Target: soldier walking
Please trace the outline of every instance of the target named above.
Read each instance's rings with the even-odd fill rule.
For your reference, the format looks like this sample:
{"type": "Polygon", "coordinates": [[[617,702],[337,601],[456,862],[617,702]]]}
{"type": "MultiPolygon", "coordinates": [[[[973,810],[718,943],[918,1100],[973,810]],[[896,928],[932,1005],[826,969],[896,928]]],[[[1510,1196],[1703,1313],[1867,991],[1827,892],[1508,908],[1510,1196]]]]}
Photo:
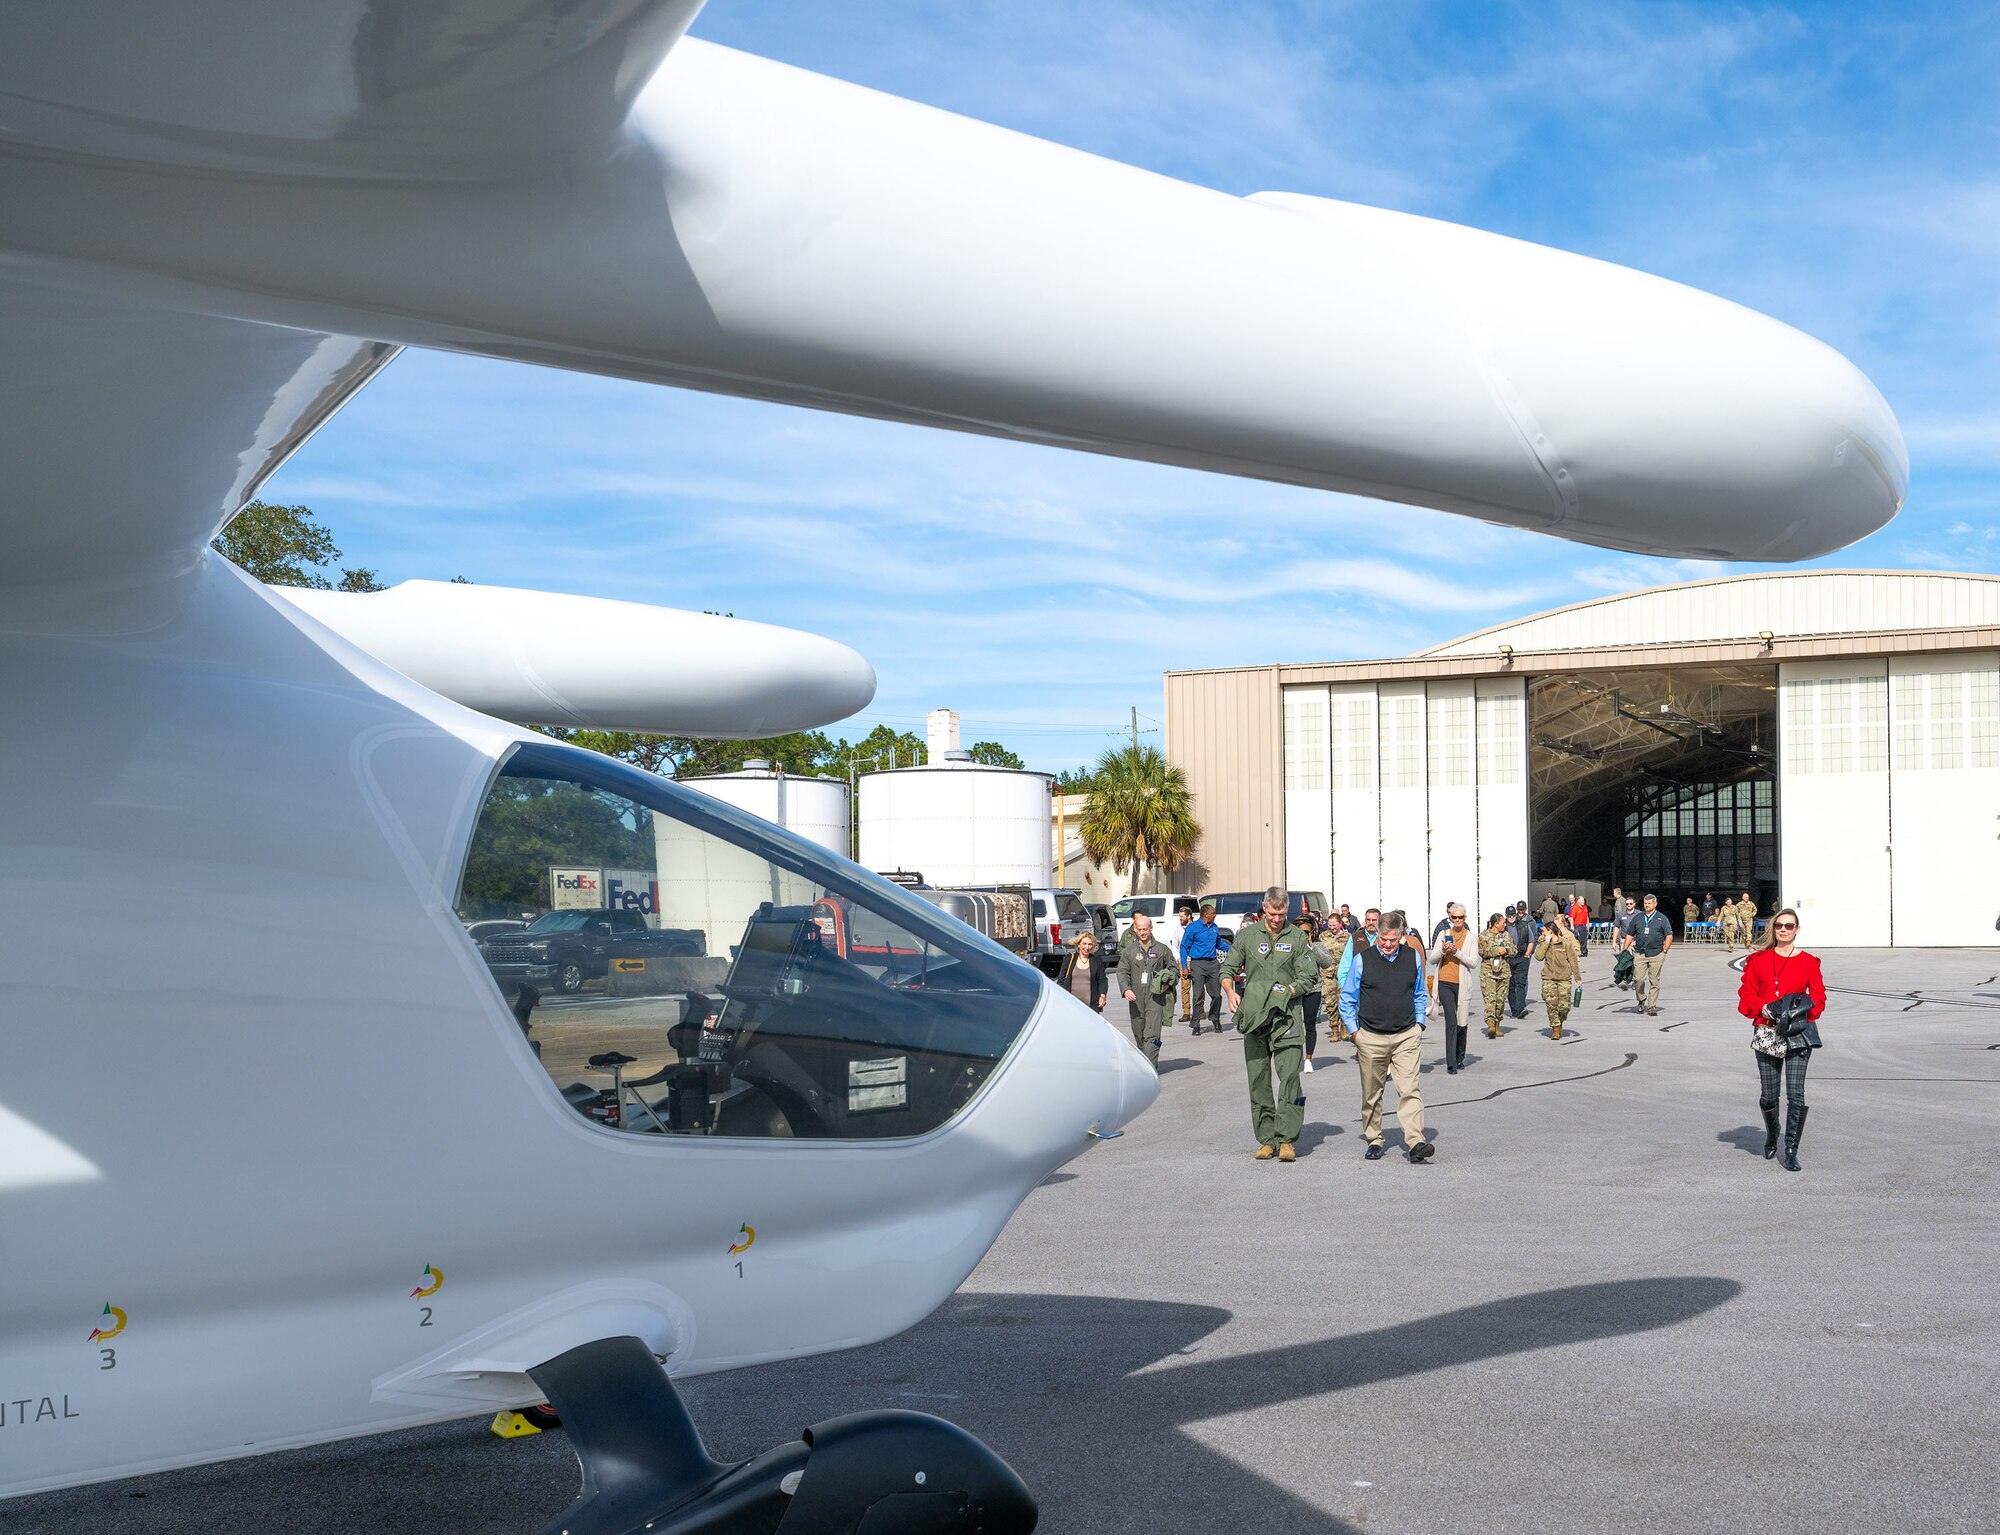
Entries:
{"type": "Polygon", "coordinates": [[[1319,986],[1322,1003],[1321,1016],[1327,1031],[1327,1038],[1330,1043],[1349,1043],[1354,1036],[1341,1019],[1339,1009],[1339,995],[1341,974],[1347,967],[1351,945],[1361,940],[1336,921],[1330,923],[1322,939],[1331,963],[1321,971],[1319,986]]]}
{"type": "Polygon", "coordinates": [[[1507,930],[1506,918],[1502,913],[1491,914],[1478,942],[1479,964],[1487,1036],[1492,1040],[1501,1037],[1500,1023],[1506,1007],[1512,971],[1511,961],[1515,953],[1513,941],[1507,930]]]}
{"type": "Polygon", "coordinates": [[[1551,1039],[1560,1040],[1571,1006],[1573,989],[1580,977],[1581,954],[1573,933],[1561,923],[1552,923],[1545,927],[1535,946],[1533,957],[1542,964],[1542,996],[1551,1026],[1551,1039]]]}
{"type": "Polygon", "coordinates": [[[1296,1161],[1294,1145],[1304,1123],[1300,1087],[1303,1035],[1302,996],[1317,983],[1317,970],[1305,932],[1288,922],[1289,894],[1282,886],[1265,891],[1260,923],[1242,923],[1222,965],[1221,984],[1244,1041],[1246,1069],[1258,1160],[1296,1161]],[[1278,1081],[1275,1100],[1271,1083],[1274,1070],[1278,1081]]]}
{"type": "Polygon", "coordinates": [[[1120,950],[1118,968],[1119,983],[1130,1012],[1132,1035],[1140,1050],[1157,1066],[1162,1032],[1170,1006],[1169,1000],[1178,983],[1180,965],[1170,949],[1153,936],[1150,916],[1141,914],[1134,916],[1127,940],[1120,950]]]}
{"type": "Polygon", "coordinates": [[[1741,896],[1736,906],[1739,932],[1747,951],[1752,946],[1756,938],[1755,923],[1757,912],[1757,905],[1746,890],[1741,896]]]}
{"type": "Polygon", "coordinates": [[[1740,930],[1740,914],[1736,903],[1732,901],[1725,901],[1720,908],[1720,924],[1727,952],[1733,952],[1740,930]]]}

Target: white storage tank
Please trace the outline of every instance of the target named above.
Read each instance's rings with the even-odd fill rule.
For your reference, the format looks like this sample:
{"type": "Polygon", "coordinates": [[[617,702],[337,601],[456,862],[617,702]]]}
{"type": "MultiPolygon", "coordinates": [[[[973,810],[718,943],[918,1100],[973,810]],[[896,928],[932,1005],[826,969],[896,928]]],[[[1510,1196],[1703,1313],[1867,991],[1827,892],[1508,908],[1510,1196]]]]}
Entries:
{"type": "Polygon", "coordinates": [[[850,857],[850,813],[848,784],[840,778],[790,775],[772,769],[767,762],[752,760],[739,772],[675,780],[685,786],[721,800],[785,828],[844,858],[850,857]]]}
{"type": "Polygon", "coordinates": [[[929,765],[868,773],[859,779],[860,863],[873,871],[917,871],[932,885],[1023,884],[1047,888],[1052,882],[1051,778],[1045,774],[976,764],[960,751],[929,765]]]}

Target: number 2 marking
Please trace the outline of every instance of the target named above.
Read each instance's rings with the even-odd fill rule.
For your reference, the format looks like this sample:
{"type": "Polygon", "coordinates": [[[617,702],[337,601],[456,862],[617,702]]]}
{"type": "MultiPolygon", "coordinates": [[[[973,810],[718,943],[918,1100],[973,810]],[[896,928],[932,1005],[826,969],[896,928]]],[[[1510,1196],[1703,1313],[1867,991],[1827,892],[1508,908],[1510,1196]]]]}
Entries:
{"type": "Polygon", "coordinates": [[[432,1327],[433,1308],[423,1305],[420,1309],[422,1316],[418,1326],[422,1327],[432,1327]]]}
{"type": "Polygon", "coordinates": [[[113,1370],[116,1366],[116,1353],[114,1349],[104,1348],[99,1350],[102,1361],[100,1367],[101,1371],[113,1370]]]}

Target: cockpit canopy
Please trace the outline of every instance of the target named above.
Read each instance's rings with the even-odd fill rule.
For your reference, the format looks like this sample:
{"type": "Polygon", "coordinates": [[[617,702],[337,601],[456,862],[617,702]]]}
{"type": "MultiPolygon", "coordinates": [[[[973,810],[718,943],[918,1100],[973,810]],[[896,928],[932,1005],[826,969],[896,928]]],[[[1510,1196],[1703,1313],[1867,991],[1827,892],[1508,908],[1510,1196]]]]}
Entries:
{"type": "Polygon", "coordinates": [[[583,1116],[606,1127],[645,1134],[859,1140],[920,1135],[943,1124],[973,1097],[1026,1025],[1041,986],[1033,969],[928,904],[772,825],[652,775],[571,747],[538,744],[516,748],[490,787],[474,831],[456,905],[504,998],[561,1094],[583,1116]]]}

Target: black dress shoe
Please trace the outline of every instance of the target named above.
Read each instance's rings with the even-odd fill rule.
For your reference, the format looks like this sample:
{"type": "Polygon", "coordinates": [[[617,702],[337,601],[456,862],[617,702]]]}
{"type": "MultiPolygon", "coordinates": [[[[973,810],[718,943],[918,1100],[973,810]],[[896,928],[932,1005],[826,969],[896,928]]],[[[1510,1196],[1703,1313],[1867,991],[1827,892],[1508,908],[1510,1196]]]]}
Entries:
{"type": "Polygon", "coordinates": [[[1372,1161],[1381,1159],[1384,1155],[1384,1147],[1380,1144],[1371,1144],[1364,1153],[1364,1159],[1372,1161]]]}
{"type": "Polygon", "coordinates": [[[1434,1146],[1427,1141],[1421,1141],[1410,1147],[1408,1154],[1409,1161],[1414,1164],[1423,1162],[1434,1155],[1434,1146]]]}

